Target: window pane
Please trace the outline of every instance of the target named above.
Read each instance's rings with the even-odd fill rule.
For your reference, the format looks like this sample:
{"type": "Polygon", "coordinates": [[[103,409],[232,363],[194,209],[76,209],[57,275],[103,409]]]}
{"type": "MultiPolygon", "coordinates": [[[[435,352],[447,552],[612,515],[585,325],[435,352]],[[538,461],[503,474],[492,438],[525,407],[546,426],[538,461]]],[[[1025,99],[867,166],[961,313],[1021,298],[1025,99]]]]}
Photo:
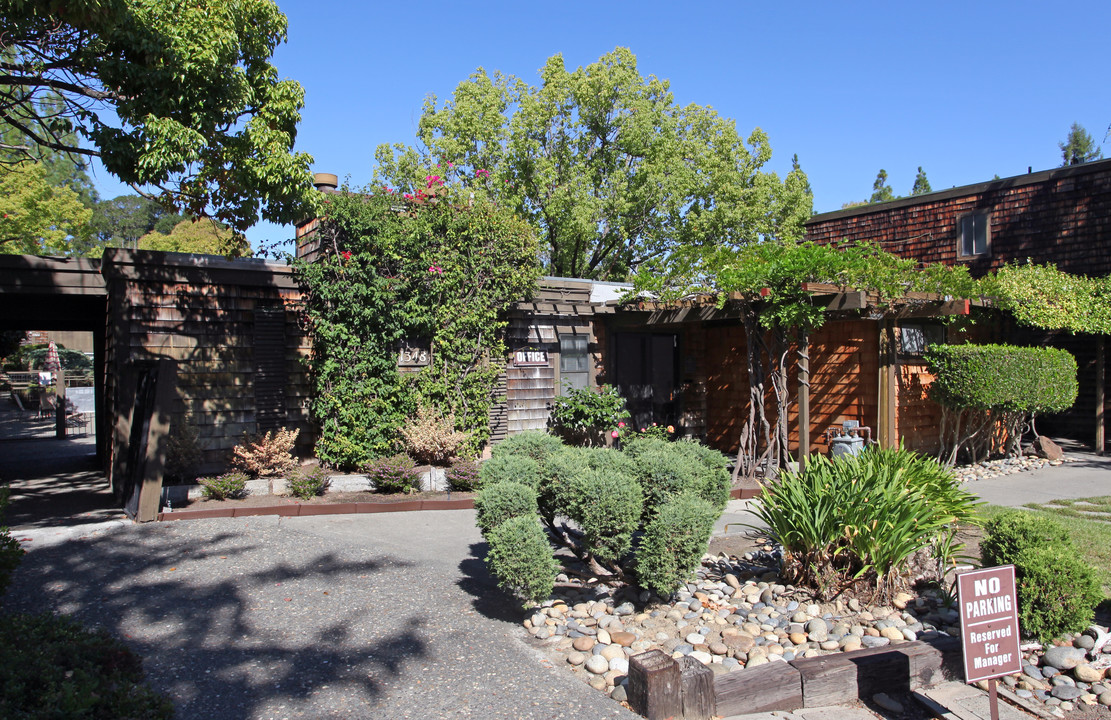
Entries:
{"type": "Polygon", "coordinates": [[[588,339],[585,335],[560,336],[560,366],[561,374],[573,372],[586,372],[588,368],[588,355],[587,351],[588,339]]]}

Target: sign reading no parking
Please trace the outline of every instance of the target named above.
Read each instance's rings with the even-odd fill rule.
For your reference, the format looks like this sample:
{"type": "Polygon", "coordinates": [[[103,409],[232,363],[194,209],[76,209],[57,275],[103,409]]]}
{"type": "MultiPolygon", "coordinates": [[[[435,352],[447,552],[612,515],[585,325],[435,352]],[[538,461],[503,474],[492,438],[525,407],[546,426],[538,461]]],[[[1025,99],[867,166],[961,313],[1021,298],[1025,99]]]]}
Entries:
{"type": "Polygon", "coordinates": [[[958,576],[958,591],[966,681],[970,683],[1021,672],[1022,668],[1018,624],[1015,574],[1013,564],[967,572],[958,576]]]}

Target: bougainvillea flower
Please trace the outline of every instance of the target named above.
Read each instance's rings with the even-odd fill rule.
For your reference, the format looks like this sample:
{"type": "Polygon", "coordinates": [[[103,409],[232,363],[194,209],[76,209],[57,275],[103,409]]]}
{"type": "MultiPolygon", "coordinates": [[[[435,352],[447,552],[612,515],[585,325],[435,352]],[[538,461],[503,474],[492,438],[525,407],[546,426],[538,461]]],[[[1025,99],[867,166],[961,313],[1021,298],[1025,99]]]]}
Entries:
{"type": "Polygon", "coordinates": [[[345,261],[349,261],[351,259],[352,253],[349,251],[343,251],[342,250],[341,255],[345,261]]]}

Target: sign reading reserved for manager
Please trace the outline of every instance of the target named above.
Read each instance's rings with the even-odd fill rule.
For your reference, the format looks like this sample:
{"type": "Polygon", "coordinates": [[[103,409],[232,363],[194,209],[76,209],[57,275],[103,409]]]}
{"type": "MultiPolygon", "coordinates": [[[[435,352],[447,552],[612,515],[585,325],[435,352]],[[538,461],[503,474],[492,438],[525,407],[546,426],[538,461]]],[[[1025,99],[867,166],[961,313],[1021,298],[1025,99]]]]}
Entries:
{"type": "Polygon", "coordinates": [[[967,572],[958,576],[958,591],[966,681],[970,683],[1020,672],[1022,668],[1022,656],[1020,651],[1015,574],[1013,564],[967,572]]]}

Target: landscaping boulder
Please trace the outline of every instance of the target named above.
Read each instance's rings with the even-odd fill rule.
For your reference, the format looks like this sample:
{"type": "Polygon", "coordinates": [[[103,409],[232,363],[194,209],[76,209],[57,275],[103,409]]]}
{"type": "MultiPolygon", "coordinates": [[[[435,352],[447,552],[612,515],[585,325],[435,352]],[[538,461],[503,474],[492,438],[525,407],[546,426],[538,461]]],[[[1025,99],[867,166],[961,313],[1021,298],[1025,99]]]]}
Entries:
{"type": "Polygon", "coordinates": [[[1048,437],[1040,436],[1034,440],[1031,446],[1033,453],[1050,461],[1057,461],[1062,459],[1064,454],[1062,448],[1048,437]]]}

